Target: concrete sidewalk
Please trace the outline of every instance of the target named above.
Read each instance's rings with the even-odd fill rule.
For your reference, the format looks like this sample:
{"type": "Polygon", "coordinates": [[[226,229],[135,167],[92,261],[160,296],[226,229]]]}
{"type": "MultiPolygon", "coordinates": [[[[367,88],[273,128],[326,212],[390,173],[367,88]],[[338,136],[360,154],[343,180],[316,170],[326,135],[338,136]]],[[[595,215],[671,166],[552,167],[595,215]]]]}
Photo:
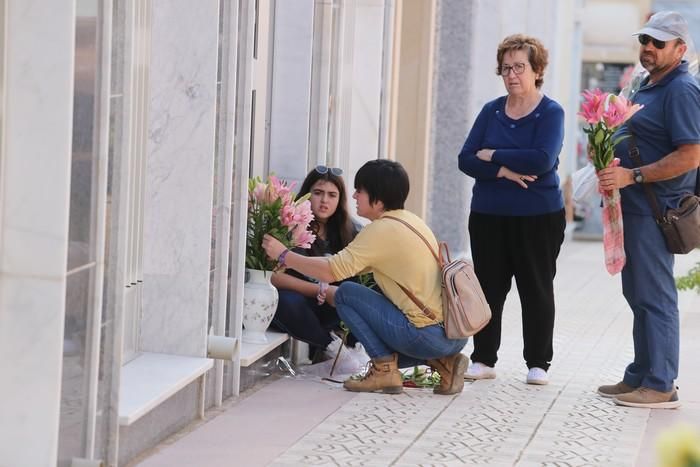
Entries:
{"type": "MultiPolygon", "coordinates": [[[[207,420],[165,442],[137,464],[144,467],[212,466],[415,465],[584,466],[656,466],[655,441],[659,432],[682,421],[700,427],[700,379],[697,360],[700,349],[700,294],[681,292],[681,365],[678,383],[682,407],[676,411],[621,408],[594,393],[598,384],[617,383],[633,354],[631,338],[632,316],[622,296],[619,276],[611,277],[604,270],[601,243],[567,242],[562,251],[556,283],[557,317],[555,333],[555,353],[548,386],[531,386],[524,383],[527,369],[522,359],[522,344],[518,297],[514,287],[506,303],[503,340],[495,380],[466,383],[464,391],[456,396],[434,396],[430,390],[408,389],[399,396],[348,393],[335,384],[300,378],[282,378],[227,404],[224,410],[208,412],[207,420]]],[[[700,257],[699,251],[676,259],[677,274],[685,273],[700,257]]],[[[471,353],[471,343],[463,352],[471,353]]]]}

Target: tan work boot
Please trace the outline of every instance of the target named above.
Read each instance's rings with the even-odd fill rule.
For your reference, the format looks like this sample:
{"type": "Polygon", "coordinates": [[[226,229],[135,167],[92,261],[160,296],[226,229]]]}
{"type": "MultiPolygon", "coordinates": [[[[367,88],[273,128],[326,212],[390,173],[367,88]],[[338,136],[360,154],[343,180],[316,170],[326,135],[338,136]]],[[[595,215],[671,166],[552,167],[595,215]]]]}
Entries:
{"type": "Polygon", "coordinates": [[[403,390],[403,380],[402,375],[398,369],[397,362],[398,358],[396,353],[388,356],[372,359],[369,363],[369,368],[365,375],[359,378],[352,377],[344,382],[344,388],[350,391],[359,392],[376,392],[380,391],[389,394],[400,394],[403,390]]]}
{"type": "Polygon", "coordinates": [[[440,374],[440,382],[439,386],[435,387],[433,393],[443,395],[449,395],[462,392],[464,385],[464,374],[470,361],[463,353],[457,353],[450,356],[427,361],[428,365],[440,374]]]}
{"type": "Polygon", "coordinates": [[[635,390],[635,388],[628,385],[623,382],[619,382],[613,385],[604,385],[599,387],[597,391],[599,395],[608,398],[612,398],[619,395],[629,393],[635,390]]]}
{"type": "Polygon", "coordinates": [[[617,395],[613,400],[615,404],[630,407],[651,408],[672,409],[681,406],[676,390],[665,392],[657,391],[649,388],[641,387],[631,392],[617,395]]]}

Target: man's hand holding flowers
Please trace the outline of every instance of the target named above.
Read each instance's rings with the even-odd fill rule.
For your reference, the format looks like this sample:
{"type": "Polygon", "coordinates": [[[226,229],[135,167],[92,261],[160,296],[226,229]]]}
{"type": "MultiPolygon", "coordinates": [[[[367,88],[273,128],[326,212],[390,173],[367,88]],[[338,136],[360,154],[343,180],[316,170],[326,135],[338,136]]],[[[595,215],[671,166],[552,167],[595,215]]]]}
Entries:
{"type": "Polygon", "coordinates": [[[623,188],[634,183],[633,172],[632,170],[619,166],[609,166],[597,172],[600,188],[604,191],[608,191],[623,188]]]}

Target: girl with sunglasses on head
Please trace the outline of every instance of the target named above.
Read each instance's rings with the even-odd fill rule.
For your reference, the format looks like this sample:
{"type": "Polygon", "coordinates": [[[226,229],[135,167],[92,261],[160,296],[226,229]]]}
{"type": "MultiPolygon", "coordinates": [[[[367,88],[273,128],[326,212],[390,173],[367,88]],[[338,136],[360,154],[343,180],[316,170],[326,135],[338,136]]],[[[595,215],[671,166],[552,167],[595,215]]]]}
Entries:
{"type": "Polygon", "coordinates": [[[339,281],[364,272],[371,272],[381,292],[349,281],[327,291],[327,299],[335,305],[339,315],[366,350],[371,359],[363,375],[345,380],[344,386],[348,391],[397,394],[403,392],[403,379],[399,368],[428,364],[441,375],[440,382],[433,393],[447,395],[461,392],[464,385],[463,374],[468,364],[468,358],[460,352],[468,339],[449,339],[444,331],[441,295],[441,268],[430,250],[438,251],[438,244],[433,233],[422,219],[404,208],[410,185],[408,175],[399,162],[384,159],[369,160],[358,171],[354,180],[357,215],[371,220],[344,249],[327,258],[312,258],[287,250],[283,244],[270,235],[265,235],[262,244],[268,256],[290,268],[324,281],[339,281]]]}
{"type": "MultiPolygon", "coordinates": [[[[336,284],[323,283],[287,268],[284,272],[277,272],[272,275],[272,283],[279,291],[279,302],[272,326],[310,345],[315,361],[331,355],[329,346],[333,341],[332,330],[339,330],[340,319],[335,309],[325,298],[329,288],[335,288],[336,284]]],[[[359,229],[352,221],[347,209],[347,197],[341,169],[319,166],[308,173],[302,184],[298,196],[310,195],[311,210],[315,216],[310,228],[317,237],[310,249],[295,249],[293,252],[308,256],[327,256],[332,255],[343,249],[355,236],[359,229]]]]}

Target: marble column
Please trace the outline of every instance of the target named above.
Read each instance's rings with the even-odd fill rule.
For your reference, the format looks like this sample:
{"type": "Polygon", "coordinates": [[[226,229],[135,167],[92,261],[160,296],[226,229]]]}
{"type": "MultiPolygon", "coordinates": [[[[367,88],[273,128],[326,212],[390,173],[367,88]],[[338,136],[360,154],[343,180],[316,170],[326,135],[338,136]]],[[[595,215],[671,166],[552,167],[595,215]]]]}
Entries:
{"type": "Polygon", "coordinates": [[[140,350],[145,351],[204,357],[206,353],[210,267],[216,100],[217,88],[218,0],[153,0],[153,12],[150,69],[148,134],[144,210],[144,235],[143,262],[144,274],[140,350]]]}
{"type": "MultiPolygon", "coordinates": [[[[475,70],[471,60],[470,43],[474,33],[472,20],[474,7],[459,0],[442,0],[439,4],[436,14],[436,41],[434,57],[433,108],[431,123],[430,146],[431,150],[426,219],[438,238],[448,243],[453,257],[464,255],[469,249],[467,223],[473,180],[460,172],[457,165],[457,157],[475,115],[475,107],[470,97],[478,92],[473,81],[475,70]]],[[[491,64],[492,60],[485,63],[491,64]]]]}
{"type": "Polygon", "coordinates": [[[0,332],[0,440],[0,464],[14,467],[56,465],[58,444],[67,260],[70,180],[75,12],[75,1],[7,0],[0,12],[0,22],[4,22],[4,46],[0,43],[0,61],[4,52],[5,64],[4,100],[0,99],[2,119],[0,154],[0,332]]]}

